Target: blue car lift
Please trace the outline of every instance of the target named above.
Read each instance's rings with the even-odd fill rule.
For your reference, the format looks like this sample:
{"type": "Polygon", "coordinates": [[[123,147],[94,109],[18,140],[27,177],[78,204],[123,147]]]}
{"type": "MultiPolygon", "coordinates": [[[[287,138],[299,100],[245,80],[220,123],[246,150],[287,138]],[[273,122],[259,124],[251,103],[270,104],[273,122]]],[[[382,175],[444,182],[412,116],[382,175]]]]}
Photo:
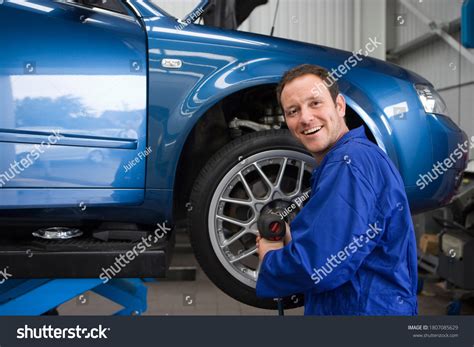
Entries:
{"type": "Polygon", "coordinates": [[[75,297],[90,290],[124,307],[113,315],[139,315],[145,312],[147,308],[147,289],[142,279],[113,279],[105,284],[98,278],[94,279],[9,279],[0,285],[0,316],[21,316],[26,315],[30,316],[41,315],[53,309],[75,297]]]}

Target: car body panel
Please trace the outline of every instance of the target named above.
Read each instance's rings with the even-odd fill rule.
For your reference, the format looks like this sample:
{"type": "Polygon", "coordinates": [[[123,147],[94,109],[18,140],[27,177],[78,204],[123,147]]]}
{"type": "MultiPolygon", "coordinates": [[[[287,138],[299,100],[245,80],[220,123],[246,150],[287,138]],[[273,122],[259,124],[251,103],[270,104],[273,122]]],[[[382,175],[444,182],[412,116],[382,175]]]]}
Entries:
{"type": "MultiPolygon", "coordinates": [[[[17,208],[20,206],[25,209],[30,208],[40,208],[46,206],[50,208],[69,206],[73,206],[78,210],[84,211],[88,208],[95,206],[120,205],[137,205],[141,204],[144,198],[144,190],[122,189],[73,189],[69,188],[57,189],[31,189],[25,188],[23,189],[6,189],[2,193],[2,207],[7,208],[17,208]]],[[[39,180],[39,184],[43,181],[39,180]]]]}
{"type": "Polygon", "coordinates": [[[134,17],[118,16],[55,1],[4,2],[0,11],[0,20],[13,34],[1,34],[0,44],[4,53],[0,57],[0,84],[2,92],[0,103],[6,111],[0,119],[0,175],[5,173],[0,191],[0,208],[37,206],[39,203],[29,200],[42,197],[44,206],[69,206],[81,195],[76,188],[91,188],[88,192],[91,203],[123,204],[143,202],[146,160],[141,160],[128,172],[123,168],[146,149],[147,91],[147,58],[146,35],[139,22],[134,17]],[[49,143],[50,136],[57,133],[61,134],[54,143],[49,143]],[[23,161],[24,165],[12,170],[10,164],[23,161]],[[32,189],[52,189],[36,194],[32,189]],[[117,189],[127,189],[123,193],[117,194],[117,189]],[[58,193],[57,188],[66,188],[58,193]]]}

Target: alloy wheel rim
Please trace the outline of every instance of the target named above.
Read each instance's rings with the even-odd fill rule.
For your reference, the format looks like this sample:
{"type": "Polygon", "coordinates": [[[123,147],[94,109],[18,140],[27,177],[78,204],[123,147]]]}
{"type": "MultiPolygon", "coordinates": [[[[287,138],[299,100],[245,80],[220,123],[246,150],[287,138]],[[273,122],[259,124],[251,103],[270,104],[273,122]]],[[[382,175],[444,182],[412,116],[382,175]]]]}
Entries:
{"type": "Polygon", "coordinates": [[[310,188],[310,179],[315,163],[314,159],[308,154],[292,150],[269,150],[252,155],[247,158],[239,157],[239,162],[228,171],[218,185],[212,197],[208,217],[208,227],[209,235],[213,249],[220,262],[229,273],[235,278],[248,286],[255,288],[257,276],[258,255],[255,245],[255,238],[258,232],[257,221],[261,211],[276,207],[280,210],[285,206],[289,206],[286,211],[291,210],[294,218],[295,208],[291,208],[291,204],[305,196],[309,196],[310,188]]]}

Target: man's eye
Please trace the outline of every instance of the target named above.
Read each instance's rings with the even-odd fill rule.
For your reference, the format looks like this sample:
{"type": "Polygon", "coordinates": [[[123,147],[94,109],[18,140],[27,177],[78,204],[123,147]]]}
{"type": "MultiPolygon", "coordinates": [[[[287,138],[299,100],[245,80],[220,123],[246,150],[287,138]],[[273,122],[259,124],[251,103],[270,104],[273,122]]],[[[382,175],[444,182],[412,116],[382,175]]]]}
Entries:
{"type": "Polygon", "coordinates": [[[296,114],[296,110],[294,109],[290,109],[292,110],[288,110],[286,114],[288,115],[286,116],[291,116],[296,114]]]}
{"type": "Polygon", "coordinates": [[[316,106],[320,104],[320,102],[318,101],[312,101],[311,104],[311,106],[316,106]]]}

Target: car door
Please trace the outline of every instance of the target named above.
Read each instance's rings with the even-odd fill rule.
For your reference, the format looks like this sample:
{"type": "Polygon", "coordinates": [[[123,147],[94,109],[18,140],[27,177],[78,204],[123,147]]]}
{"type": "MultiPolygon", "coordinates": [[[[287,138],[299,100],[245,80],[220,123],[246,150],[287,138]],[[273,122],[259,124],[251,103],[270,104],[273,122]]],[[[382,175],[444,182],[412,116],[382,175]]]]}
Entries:
{"type": "Polygon", "coordinates": [[[0,110],[0,191],[43,188],[145,189],[145,157],[151,150],[146,147],[147,87],[147,68],[146,35],[140,23],[120,1],[98,1],[76,0],[50,1],[31,0],[27,1],[11,0],[0,3],[0,22],[3,28],[0,40],[0,110]]]}
{"type": "Polygon", "coordinates": [[[103,3],[123,6],[117,1],[21,1],[11,0],[0,5],[0,21],[6,30],[2,33],[0,41],[3,52],[0,56],[0,106],[4,112],[0,117],[0,176],[2,188],[58,188],[63,187],[144,188],[145,160],[141,159],[146,151],[146,35],[140,24],[125,7],[107,7],[103,3]]]}

